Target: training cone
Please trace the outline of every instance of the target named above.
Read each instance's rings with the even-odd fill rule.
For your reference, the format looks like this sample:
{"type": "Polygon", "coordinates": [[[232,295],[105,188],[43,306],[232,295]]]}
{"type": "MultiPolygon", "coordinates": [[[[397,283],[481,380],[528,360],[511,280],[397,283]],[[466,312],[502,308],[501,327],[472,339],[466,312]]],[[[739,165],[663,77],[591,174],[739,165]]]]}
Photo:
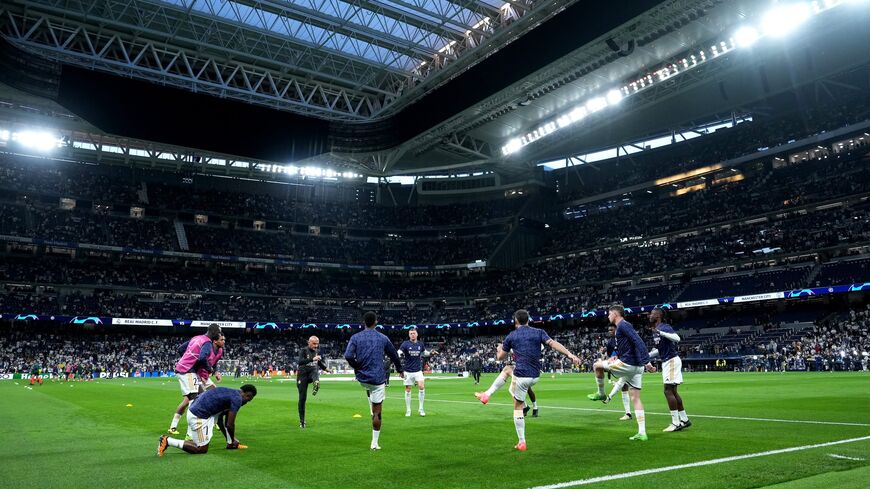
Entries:
{"type": "Polygon", "coordinates": [[[126,407],[133,407],[133,404],[126,404],[126,407]]]}
{"type": "Polygon", "coordinates": [[[362,418],[362,415],[360,414],[355,414],[354,413],[353,418],[362,418]]]}

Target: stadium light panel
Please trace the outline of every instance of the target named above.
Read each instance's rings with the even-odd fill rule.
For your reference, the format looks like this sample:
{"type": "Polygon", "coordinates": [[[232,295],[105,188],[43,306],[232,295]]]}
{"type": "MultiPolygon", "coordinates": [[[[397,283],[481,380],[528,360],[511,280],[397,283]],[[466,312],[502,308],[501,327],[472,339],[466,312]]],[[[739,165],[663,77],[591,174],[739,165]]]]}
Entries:
{"type": "Polygon", "coordinates": [[[60,146],[60,140],[56,136],[48,132],[30,131],[23,131],[12,134],[12,139],[25,147],[43,152],[47,152],[60,146]]]}
{"type": "Polygon", "coordinates": [[[738,46],[742,48],[749,48],[757,42],[760,37],[759,32],[754,27],[744,26],[735,33],[734,39],[738,46]]]}
{"type": "Polygon", "coordinates": [[[776,38],[780,38],[785,36],[792,32],[811,17],[812,14],[809,3],[800,2],[774,8],[763,17],[762,24],[762,30],[767,35],[776,38]]]}
{"type": "Polygon", "coordinates": [[[0,130],[0,141],[8,141],[10,138],[10,132],[7,130],[0,130]]]}
{"type": "Polygon", "coordinates": [[[607,93],[606,98],[607,102],[611,105],[615,105],[621,102],[623,98],[623,94],[617,89],[612,89],[607,93]]]}
{"type": "Polygon", "coordinates": [[[603,97],[597,97],[592,99],[587,102],[586,107],[589,113],[594,113],[604,109],[608,106],[608,101],[603,97]]]}

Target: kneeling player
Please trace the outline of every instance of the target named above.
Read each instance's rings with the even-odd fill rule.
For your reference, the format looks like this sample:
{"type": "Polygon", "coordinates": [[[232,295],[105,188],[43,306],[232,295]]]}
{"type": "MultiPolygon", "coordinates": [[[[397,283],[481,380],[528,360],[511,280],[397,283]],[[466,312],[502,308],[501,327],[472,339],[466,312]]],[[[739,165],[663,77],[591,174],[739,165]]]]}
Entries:
{"type": "Polygon", "coordinates": [[[167,447],[171,446],[192,454],[202,454],[207,453],[215,422],[224,411],[228,411],[225,429],[227,439],[233,441],[227,444],[227,449],[248,448],[240,444],[235,437],[235,421],[237,414],[241,407],[251,401],[258,394],[256,389],[253,385],[247,384],[242,386],[239,390],[221,387],[206,391],[193,402],[187,412],[188,436],[192,439],[186,441],[169,437],[165,435],[161,436],[158,445],[158,455],[162,457],[167,447]]]}
{"type": "Polygon", "coordinates": [[[594,366],[598,392],[587,397],[591,400],[601,400],[607,404],[627,383],[629,387],[629,395],[634,406],[635,416],[638,426],[638,433],[629,439],[636,441],[647,441],[648,437],[646,433],[644,408],[640,396],[644,369],[653,373],[656,369],[649,362],[649,354],[646,346],[631,324],[624,319],[624,308],[618,305],[610,307],[608,316],[610,323],[616,325],[615,337],[617,342],[618,359],[609,359],[596,362],[594,366]],[[609,396],[605,396],[604,387],[604,371],[608,371],[618,378],[609,396]]]}

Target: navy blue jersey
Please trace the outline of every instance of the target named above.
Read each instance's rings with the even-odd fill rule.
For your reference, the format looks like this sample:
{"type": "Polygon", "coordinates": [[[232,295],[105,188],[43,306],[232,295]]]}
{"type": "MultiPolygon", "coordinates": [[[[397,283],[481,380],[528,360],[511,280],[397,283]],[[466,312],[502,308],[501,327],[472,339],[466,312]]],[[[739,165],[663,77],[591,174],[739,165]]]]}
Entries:
{"type": "Polygon", "coordinates": [[[413,342],[406,340],[401,345],[399,349],[403,352],[404,358],[404,371],[410,373],[422,372],[422,355],[425,350],[425,345],[422,341],[413,342]]]}
{"type": "Polygon", "coordinates": [[[606,347],[606,354],[608,358],[613,357],[618,355],[617,346],[617,342],[615,337],[611,337],[608,341],[606,347]]]}
{"type": "MultiPolygon", "coordinates": [[[[679,356],[676,343],[658,334],[656,334],[654,338],[655,345],[658,350],[661,361],[664,362],[676,357],[679,356]]],[[[675,334],[674,329],[669,325],[663,323],[656,328],[658,332],[662,332],[675,334]]]]}
{"type": "Polygon", "coordinates": [[[508,335],[503,342],[502,349],[507,352],[512,351],[515,359],[515,366],[514,377],[528,377],[535,378],[540,376],[542,355],[541,346],[546,344],[551,339],[546,332],[540,329],[529,326],[520,326],[508,335]]]}
{"type": "Polygon", "coordinates": [[[190,411],[198,418],[208,418],[227,410],[234,412],[238,412],[242,405],[241,391],[237,389],[223,387],[219,387],[214,389],[208,390],[198,396],[190,407],[190,411]]]}
{"type": "Polygon", "coordinates": [[[384,355],[386,354],[395,364],[397,371],[402,372],[397,350],[387,337],[374,329],[367,329],[353,335],[349,342],[344,355],[349,364],[354,368],[356,380],[363,383],[378,385],[385,383],[385,368],[384,355]]]}
{"type": "Polygon", "coordinates": [[[626,364],[636,366],[645,366],[649,361],[649,357],[648,350],[645,344],[631,324],[623,319],[617,324],[616,334],[617,348],[619,360],[626,364]]]}

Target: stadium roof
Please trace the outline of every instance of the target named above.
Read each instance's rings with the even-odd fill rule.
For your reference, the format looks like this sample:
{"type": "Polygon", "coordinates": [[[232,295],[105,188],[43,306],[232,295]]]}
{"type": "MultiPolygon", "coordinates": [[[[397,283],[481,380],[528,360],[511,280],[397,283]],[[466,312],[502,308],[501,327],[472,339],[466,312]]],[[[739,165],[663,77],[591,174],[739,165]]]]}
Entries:
{"type": "MultiPolygon", "coordinates": [[[[4,54],[28,71],[38,64],[32,56],[63,65],[62,71],[18,77],[32,81],[58,78],[51,98],[108,133],[296,165],[332,165],[376,176],[481,169],[512,173],[529,171],[542,161],[629,142],[670,128],[689,127],[747,109],[766,98],[870,62],[869,33],[858,24],[869,15],[866,2],[831,1],[817,2],[758,0],[636,0],[615,6],[574,1],[496,0],[232,0],[8,0],[0,4],[0,31],[8,45],[26,55],[4,54]],[[796,37],[767,40],[752,49],[736,49],[735,33],[743,26],[759,26],[771,8],[788,8],[813,9],[812,27],[796,37]],[[596,97],[622,90],[620,107],[549,134],[568,110],[596,97]],[[632,81],[655,80],[651,88],[627,95],[632,81]],[[505,153],[505,148],[522,144],[523,151],[505,153]],[[837,49],[814,49],[824,43],[837,49]]],[[[781,28],[804,23],[780,14],[781,28]]]]}

